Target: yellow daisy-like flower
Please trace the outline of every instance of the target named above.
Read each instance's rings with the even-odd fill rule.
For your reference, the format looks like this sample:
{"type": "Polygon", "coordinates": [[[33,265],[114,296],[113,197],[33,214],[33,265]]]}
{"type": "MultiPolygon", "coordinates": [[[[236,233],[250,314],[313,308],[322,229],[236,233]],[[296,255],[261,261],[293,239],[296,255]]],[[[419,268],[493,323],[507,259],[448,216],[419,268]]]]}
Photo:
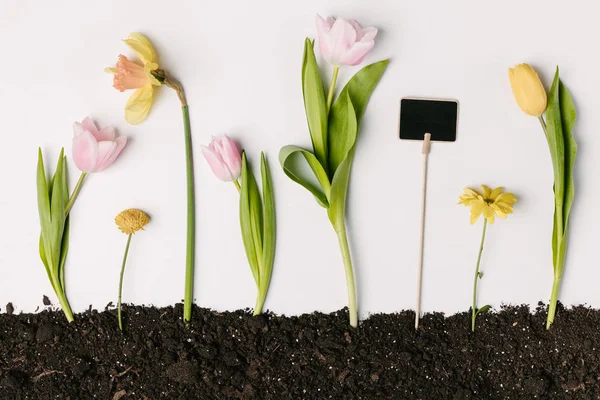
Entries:
{"type": "Polygon", "coordinates": [[[483,190],[483,194],[468,188],[463,189],[465,193],[460,196],[460,200],[458,204],[462,204],[471,208],[470,224],[474,224],[478,219],[482,213],[489,223],[493,225],[496,215],[502,218],[506,218],[508,214],[513,213],[513,205],[517,200],[513,193],[503,192],[504,187],[498,187],[492,190],[487,185],[481,185],[483,190]]]}
{"type": "Polygon", "coordinates": [[[118,214],[115,219],[115,223],[122,232],[126,234],[133,234],[143,229],[145,225],[149,224],[150,219],[148,215],[142,211],[138,209],[127,209],[118,214]]]}
{"type": "Polygon", "coordinates": [[[132,33],[124,41],[136,54],[142,63],[142,66],[137,62],[133,62],[123,55],[119,55],[118,61],[115,68],[106,68],[105,71],[114,74],[113,87],[121,92],[131,89],[137,89],[129,99],[125,107],[125,117],[126,121],[133,125],[137,125],[146,119],[152,104],[154,86],[159,86],[162,84],[155,76],[152,72],[158,70],[157,58],[154,50],[149,40],[144,36],[138,33],[132,33]]]}

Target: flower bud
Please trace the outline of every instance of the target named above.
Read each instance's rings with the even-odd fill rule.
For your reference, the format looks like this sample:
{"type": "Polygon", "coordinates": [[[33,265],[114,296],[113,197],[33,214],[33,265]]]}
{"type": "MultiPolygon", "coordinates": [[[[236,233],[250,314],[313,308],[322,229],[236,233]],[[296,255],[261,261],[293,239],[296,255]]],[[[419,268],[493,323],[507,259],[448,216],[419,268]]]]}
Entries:
{"type": "Polygon", "coordinates": [[[522,111],[531,116],[539,117],[543,114],[547,106],[547,95],[536,71],[529,65],[524,63],[518,65],[513,68],[509,68],[509,76],[510,82],[514,96],[518,104],[522,111]]]}

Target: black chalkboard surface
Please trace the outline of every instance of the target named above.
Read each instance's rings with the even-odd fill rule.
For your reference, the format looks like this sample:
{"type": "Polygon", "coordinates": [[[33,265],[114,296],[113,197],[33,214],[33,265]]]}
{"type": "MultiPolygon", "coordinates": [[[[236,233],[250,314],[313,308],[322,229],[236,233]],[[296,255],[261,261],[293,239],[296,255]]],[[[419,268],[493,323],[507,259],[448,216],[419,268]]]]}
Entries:
{"type": "Polygon", "coordinates": [[[457,123],[458,113],[458,102],[454,100],[422,99],[414,98],[402,98],[400,106],[400,112],[399,135],[401,139],[418,140],[424,140],[424,133],[431,133],[431,141],[448,141],[452,142],[456,140],[457,123]]]}

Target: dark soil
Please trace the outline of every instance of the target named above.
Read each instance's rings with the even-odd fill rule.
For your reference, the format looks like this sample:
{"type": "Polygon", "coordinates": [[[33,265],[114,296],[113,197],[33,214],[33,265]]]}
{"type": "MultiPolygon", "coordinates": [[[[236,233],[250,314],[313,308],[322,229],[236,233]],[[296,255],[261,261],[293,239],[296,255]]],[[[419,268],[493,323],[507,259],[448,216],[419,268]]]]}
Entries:
{"type": "Polygon", "coordinates": [[[452,399],[600,399],[600,348],[599,311],[581,307],[565,310],[561,308],[551,332],[544,329],[545,313],[539,310],[532,314],[527,307],[508,307],[499,312],[479,315],[476,334],[470,332],[470,315],[463,313],[446,318],[440,314],[425,315],[418,333],[413,330],[413,312],[373,315],[356,329],[348,328],[346,311],[326,315],[318,313],[296,317],[268,315],[253,317],[246,311],[220,313],[195,308],[191,326],[187,328],[181,320],[182,306],[164,308],[129,307],[125,324],[127,330],[123,335],[118,329],[114,310],[101,312],[91,311],[78,315],[75,323],[68,325],[61,312],[44,311],[37,314],[0,314],[0,399],[122,399],[274,399],[420,399],[429,400],[452,399]]]}

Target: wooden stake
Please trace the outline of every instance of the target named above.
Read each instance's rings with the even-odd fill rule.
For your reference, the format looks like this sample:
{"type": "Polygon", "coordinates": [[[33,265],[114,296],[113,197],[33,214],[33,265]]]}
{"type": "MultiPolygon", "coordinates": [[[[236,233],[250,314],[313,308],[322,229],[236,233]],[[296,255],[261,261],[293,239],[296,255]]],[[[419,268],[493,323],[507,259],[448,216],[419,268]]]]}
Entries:
{"type": "Polygon", "coordinates": [[[418,329],[419,325],[420,315],[422,278],[423,265],[424,243],[425,224],[426,208],[427,177],[428,161],[428,157],[430,150],[431,133],[425,133],[422,151],[423,158],[422,175],[422,190],[421,213],[420,240],[419,253],[417,287],[417,295],[415,311],[415,329],[418,329]]]}

